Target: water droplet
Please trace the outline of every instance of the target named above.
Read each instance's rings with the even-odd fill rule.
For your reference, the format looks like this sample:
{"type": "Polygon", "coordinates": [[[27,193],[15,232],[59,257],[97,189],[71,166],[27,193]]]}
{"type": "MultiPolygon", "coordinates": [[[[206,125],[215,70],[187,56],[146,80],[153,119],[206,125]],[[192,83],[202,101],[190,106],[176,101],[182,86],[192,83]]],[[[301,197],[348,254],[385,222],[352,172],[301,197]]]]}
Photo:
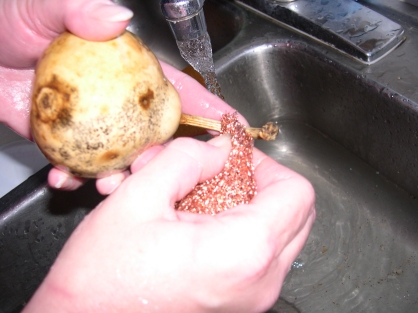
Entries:
{"type": "Polygon", "coordinates": [[[23,230],[24,234],[25,234],[29,233],[30,229],[30,220],[26,220],[28,221],[25,221],[24,232],[23,230]]]}

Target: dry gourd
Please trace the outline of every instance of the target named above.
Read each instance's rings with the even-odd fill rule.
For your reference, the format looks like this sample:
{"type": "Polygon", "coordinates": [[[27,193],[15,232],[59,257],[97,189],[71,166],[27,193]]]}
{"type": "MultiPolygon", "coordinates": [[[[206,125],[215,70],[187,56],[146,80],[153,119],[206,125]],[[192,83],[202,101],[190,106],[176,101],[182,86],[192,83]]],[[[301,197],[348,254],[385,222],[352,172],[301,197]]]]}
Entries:
{"type": "Polygon", "coordinates": [[[101,177],[116,172],[125,170],[141,152],[153,145],[164,143],[172,136],[178,127],[181,114],[181,106],[180,99],[175,89],[165,77],[157,59],[147,46],[138,38],[126,30],[122,35],[112,40],[101,42],[95,42],[84,40],[68,32],[61,34],[45,51],[36,68],[30,121],[33,137],[42,152],[52,164],[76,176],[89,177],[101,177]]]}
{"type": "MultiPolygon", "coordinates": [[[[185,124],[220,131],[221,125],[220,121],[182,114],[180,98],[176,90],[165,77],[158,61],[149,48],[137,37],[126,30],[120,37],[104,42],[95,42],[84,40],[70,33],[66,32],[57,37],[46,50],[38,63],[35,73],[30,120],[33,137],[42,152],[53,165],[76,176],[91,178],[99,178],[127,169],[139,154],[151,146],[164,143],[174,134],[180,124],[185,124]]],[[[245,130],[254,138],[273,140],[278,132],[278,126],[270,122],[260,128],[246,127],[245,130]]]]}

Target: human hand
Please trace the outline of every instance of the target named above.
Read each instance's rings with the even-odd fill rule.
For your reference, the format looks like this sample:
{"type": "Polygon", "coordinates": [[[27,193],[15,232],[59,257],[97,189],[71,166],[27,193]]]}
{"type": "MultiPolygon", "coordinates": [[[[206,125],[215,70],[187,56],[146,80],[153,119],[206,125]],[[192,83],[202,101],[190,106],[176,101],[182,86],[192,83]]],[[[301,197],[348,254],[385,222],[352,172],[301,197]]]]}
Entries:
{"type": "Polygon", "coordinates": [[[176,139],[165,147],[159,146],[159,153],[132,169],[133,173],[125,182],[82,221],[63,248],[45,280],[26,307],[24,312],[190,312],[263,312],[273,305],[277,298],[286,275],[292,263],[303,247],[315,218],[314,193],[311,185],[301,176],[279,164],[258,150],[254,150],[255,177],[258,187],[258,193],[248,205],[241,205],[213,216],[195,214],[174,210],[174,203],[183,198],[196,184],[212,177],[221,171],[230,150],[230,139],[225,135],[206,143],[187,138],[176,139]]]}
{"type": "MultiPolygon", "coordinates": [[[[0,5],[2,9],[0,40],[1,44],[0,49],[0,121],[6,124],[24,137],[31,139],[29,124],[30,98],[35,63],[52,40],[66,29],[83,38],[91,40],[104,40],[112,38],[123,32],[132,16],[132,12],[107,0],[56,0],[34,1],[29,0],[15,1],[0,0],[0,5]]],[[[165,75],[174,84],[180,95],[185,113],[218,119],[224,113],[233,111],[230,107],[218,98],[212,95],[188,76],[165,64],[162,65],[165,75]]],[[[76,189],[84,183],[83,179],[74,177],[55,168],[50,171],[48,179],[50,185],[55,188],[70,190],[76,189]]],[[[96,181],[97,190],[103,194],[110,194],[130,173],[126,171],[96,181]]]]}
{"type": "Polygon", "coordinates": [[[31,86],[34,75],[34,68],[38,59],[51,41],[66,29],[81,37],[92,40],[105,40],[115,37],[125,29],[132,15],[130,10],[114,4],[109,0],[94,0],[90,1],[78,0],[56,0],[34,1],[28,0],[16,1],[0,0],[1,11],[0,26],[1,30],[0,35],[0,92],[0,117],[7,125],[26,138],[30,138],[29,119],[31,86]]]}

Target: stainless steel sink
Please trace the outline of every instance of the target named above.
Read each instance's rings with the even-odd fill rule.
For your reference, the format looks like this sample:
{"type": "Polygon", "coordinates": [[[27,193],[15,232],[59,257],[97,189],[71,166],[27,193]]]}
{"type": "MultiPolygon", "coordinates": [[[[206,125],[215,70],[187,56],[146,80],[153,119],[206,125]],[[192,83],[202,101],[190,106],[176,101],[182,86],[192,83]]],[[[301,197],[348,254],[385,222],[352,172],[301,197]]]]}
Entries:
{"type": "MultiPolygon", "coordinates": [[[[304,175],[312,182],[316,190],[318,217],[305,248],[294,264],[283,288],[281,297],[301,312],[375,312],[414,311],[418,310],[417,295],[411,291],[417,289],[418,215],[418,202],[415,197],[404,190],[409,187],[412,192],[416,185],[409,186],[417,154],[407,157],[417,134],[408,130],[406,109],[361,78],[320,56],[313,50],[295,40],[287,43],[274,40],[263,41],[235,52],[233,57],[220,60],[219,83],[223,86],[226,99],[248,118],[251,124],[260,125],[266,120],[274,120],[279,124],[281,131],[278,140],[271,142],[257,142],[256,146],[280,162],[304,175]]],[[[279,301],[277,308],[284,304],[279,301]]]]}
{"type": "Polygon", "coordinates": [[[418,287],[418,175],[418,107],[416,103],[418,87],[417,62],[407,58],[417,46],[414,30],[409,32],[409,40],[385,59],[372,66],[364,66],[319,44],[252,15],[246,15],[242,31],[247,35],[238,38],[217,56],[218,75],[226,100],[244,115],[252,125],[260,125],[267,120],[275,120],[281,128],[279,138],[273,142],[257,142],[256,146],[287,166],[301,173],[312,182],[316,190],[318,217],[307,243],[288,276],[277,304],[270,312],[416,312],[418,308],[418,296],[415,291],[418,287]],[[410,70],[412,75],[402,75],[399,68],[410,70]],[[384,77],[391,79],[391,83],[385,82],[384,77]]]}
{"type": "MultiPolygon", "coordinates": [[[[418,36],[415,17],[410,15],[404,22],[402,5],[375,7],[404,27],[408,39],[388,56],[372,65],[364,65],[329,47],[230,1],[207,0],[206,7],[213,11],[205,13],[213,45],[216,49],[215,62],[220,83],[226,100],[256,126],[273,119],[280,127],[280,135],[275,142],[257,142],[256,146],[287,166],[306,176],[314,185],[317,197],[317,219],[305,248],[293,265],[277,303],[269,312],[417,312],[418,308],[418,161],[418,63],[415,57],[418,50],[418,36]]],[[[95,191],[92,183],[73,193],[54,191],[46,186],[47,167],[0,200],[0,312],[18,312],[39,284],[65,241],[79,222],[102,198],[95,191]]],[[[159,57],[181,68],[185,63],[178,57],[174,40],[161,41],[152,36],[150,43],[159,57]]],[[[140,35],[150,27],[145,14],[143,26],[138,18],[130,27],[140,35]]],[[[157,17],[158,2],[151,0],[140,2],[157,17]]],[[[160,38],[169,38],[170,31],[161,16],[160,38]]],[[[119,1],[128,5],[132,3],[140,12],[139,1],[119,1]]]]}

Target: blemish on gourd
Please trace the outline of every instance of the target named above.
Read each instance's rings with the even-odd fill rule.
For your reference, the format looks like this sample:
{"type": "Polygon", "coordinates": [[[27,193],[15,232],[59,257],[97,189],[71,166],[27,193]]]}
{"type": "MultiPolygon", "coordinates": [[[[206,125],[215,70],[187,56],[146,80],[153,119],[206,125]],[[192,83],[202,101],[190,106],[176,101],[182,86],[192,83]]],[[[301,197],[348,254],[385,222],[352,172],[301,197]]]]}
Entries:
{"type": "Polygon", "coordinates": [[[154,98],[154,92],[150,89],[148,89],[146,93],[139,96],[139,103],[142,108],[146,110],[148,110],[151,104],[151,102],[154,98]]]}
{"type": "Polygon", "coordinates": [[[43,122],[50,125],[51,129],[58,126],[63,127],[67,127],[71,125],[72,117],[72,110],[71,97],[76,97],[77,89],[62,81],[55,75],[53,75],[51,80],[44,85],[38,88],[34,95],[37,113],[37,117],[43,122]]]}
{"type": "Polygon", "coordinates": [[[115,151],[108,151],[102,154],[99,159],[100,162],[105,162],[105,163],[111,160],[113,160],[119,157],[119,155],[120,155],[118,151],[114,150],[115,151]]]}

